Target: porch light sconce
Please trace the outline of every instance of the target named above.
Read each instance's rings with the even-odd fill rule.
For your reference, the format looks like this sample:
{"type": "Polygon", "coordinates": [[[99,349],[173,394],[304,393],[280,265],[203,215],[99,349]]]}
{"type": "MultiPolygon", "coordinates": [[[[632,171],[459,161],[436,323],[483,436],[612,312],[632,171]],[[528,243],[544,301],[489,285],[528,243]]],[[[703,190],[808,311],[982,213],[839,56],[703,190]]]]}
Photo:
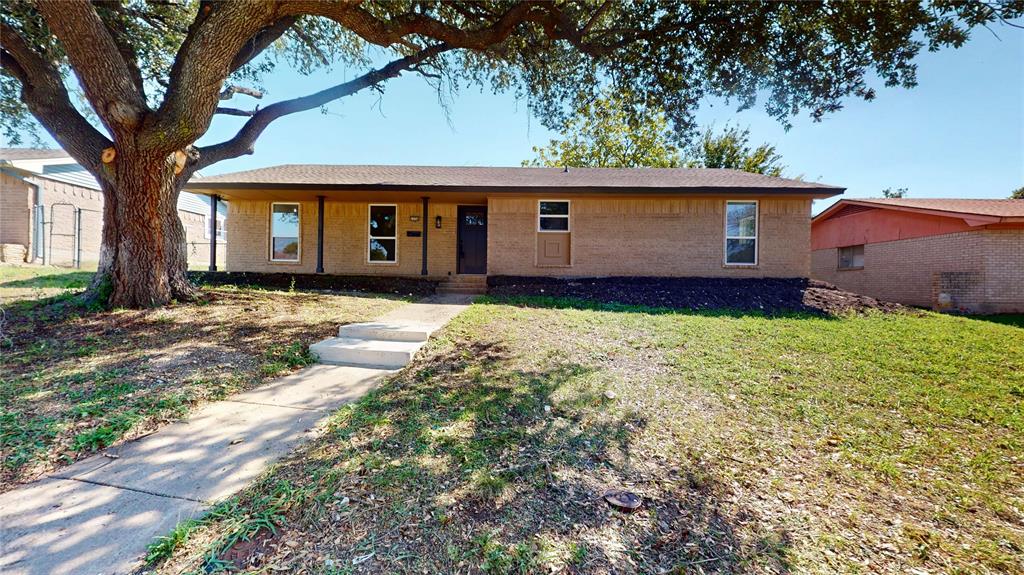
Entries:
{"type": "Polygon", "coordinates": [[[410,217],[410,221],[412,222],[416,222],[420,221],[420,216],[418,215],[411,215],[410,217]]]}
{"type": "Polygon", "coordinates": [[[442,226],[442,216],[439,215],[435,217],[435,227],[439,230],[442,226]]]}

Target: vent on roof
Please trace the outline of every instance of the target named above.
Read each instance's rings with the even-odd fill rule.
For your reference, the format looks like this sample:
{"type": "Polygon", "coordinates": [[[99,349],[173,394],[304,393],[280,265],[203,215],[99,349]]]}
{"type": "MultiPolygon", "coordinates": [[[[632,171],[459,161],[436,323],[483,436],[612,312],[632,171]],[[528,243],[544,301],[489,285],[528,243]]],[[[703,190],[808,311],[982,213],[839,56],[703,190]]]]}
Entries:
{"type": "Polygon", "coordinates": [[[848,204],[842,208],[831,217],[834,218],[839,218],[877,209],[877,208],[868,206],[852,204],[848,204]]]}

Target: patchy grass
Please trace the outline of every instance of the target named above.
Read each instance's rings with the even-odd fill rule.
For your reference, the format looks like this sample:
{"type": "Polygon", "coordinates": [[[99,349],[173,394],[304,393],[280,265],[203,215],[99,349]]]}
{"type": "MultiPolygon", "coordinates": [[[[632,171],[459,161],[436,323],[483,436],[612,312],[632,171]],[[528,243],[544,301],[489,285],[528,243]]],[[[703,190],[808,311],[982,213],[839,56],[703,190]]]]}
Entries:
{"type": "Polygon", "coordinates": [[[356,404],[340,409],[319,437],[268,472],[262,480],[189,527],[189,536],[154,561],[156,573],[232,571],[335,573],[862,573],[895,572],[1024,573],[1024,338],[1018,326],[932,314],[867,314],[830,319],[796,315],[775,317],[729,312],[686,313],[603,306],[575,309],[565,302],[534,300],[528,305],[555,304],[561,308],[516,306],[492,299],[462,314],[428,344],[418,360],[356,404]],[[600,497],[607,488],[626,488],[644,497],[641,509],[629,515],[613,511],[600,497]]]}
{"type": "Polygon", "coordinates": [[[80,270],[49,266],[0,264],[0,304],[16,302],[22,300],[34,300],[75,293],[87,287],[95,271],[95,264],[89,269],[84,268],[80,270]]]}
{"type": "MultiPolygon", "coordinates": [[[[196,405],[225,397],[311,363],[308,344],[333,335],[339,324],[369,320],[401,304],[400,299],[226,288],[207,289],[199,301],[150,310],[90,311],[77,307],[65,297],[7,302],[0,328],[0,492],[123,440],[140,436],[169,421],[183,417],[196,405]]],[[[54,275],[13,281],[56,281],[54,275]]],[[[0,294],[8,295],[9,282],[0,285],[0,294]]]]}

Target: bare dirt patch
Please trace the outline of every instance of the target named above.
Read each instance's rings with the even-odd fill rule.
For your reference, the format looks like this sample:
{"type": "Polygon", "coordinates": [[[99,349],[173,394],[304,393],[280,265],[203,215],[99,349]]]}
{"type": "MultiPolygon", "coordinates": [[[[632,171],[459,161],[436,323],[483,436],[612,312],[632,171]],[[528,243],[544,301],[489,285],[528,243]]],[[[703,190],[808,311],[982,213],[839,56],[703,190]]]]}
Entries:
{"type": "Polygon", "coordinates": [[[227,288],[207,289],[197,301],[149,310],[116,310],[92,312],[73,305],[68,298],[20,302],[5,309],[0,354],[0,417],[3,460],[0,470],[0,492],[112,445],[150,432],[168,422],[183,417],[196,406],[259,385],[269,379],[310,363],[308,344],[335,334],[339,325],[374,318],[402,303],[396,298],[227,288]]]}

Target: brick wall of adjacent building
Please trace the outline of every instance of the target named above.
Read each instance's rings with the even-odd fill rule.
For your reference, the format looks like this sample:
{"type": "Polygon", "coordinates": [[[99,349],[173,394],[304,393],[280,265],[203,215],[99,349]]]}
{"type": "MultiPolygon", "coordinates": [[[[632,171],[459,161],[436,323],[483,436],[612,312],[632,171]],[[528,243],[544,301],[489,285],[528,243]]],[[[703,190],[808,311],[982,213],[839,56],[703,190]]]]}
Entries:
{"type": "Polygon", "coordinates": [[[0,244],[8,244],[21,245],[28,249],[31,224],[32,187],[20,179],[5,173],[0,173],[0,244]]]}
{"type": "MultiPolygon", "coordinates": [[[[810,273],[810,199],[759,198],[758,265],[744,267],[724,265],[724,222],[725,198],[572,198],[570,205],[570,267],[546,267],[536,265],[538,197],[492,197],[489,201],[488,273],[494,275],[597,276],[807,277],[810,273]]],[[[544,199],[567,199],[545,196],[544,199]]]]}
{"type": "MultiPolygon", "coordinates": [[[[203,215],[184,211],[178,211],[179,217],[183,225],[186,237],[186,247],[187,257],[190,268],[198,268],[205,269],[209,264],[209,259],[210,242],[208,229],[208,218],[203,215]]],[[[224,238],[217,241],[217,261],[219,267],[227,264],[227,240],[224,238]]]]}
{"type": "MultiPolygon", "coordinates": [[[[52,265],[71,266],[76,258],[75,233],[76,208],[81,211],[80,254],[82,265],[88,267],[98,263],[102,234],[103,195],[100,191],[44,178],[32,178],[27,181],[5,174],[0,175],[0,244],[24,244],[31,262],[35,251],[35,238],[32,233],[35,186],[39,187],[44,208],[43,212],[46,223],[43,244],[46,261],[52,265]]],[[[179,216],[185,228],[189,264],[194,267],[205,267],[209,261],[209,240],[204,237],[204,216],[179,210],[179,216]]],[[[223,240],[219,242],[218,260],[222,265],[226,260],[226,245],[223,240]]]]}
{"type": "MultiPolygon", "coordinates": [[[[422,261],[422,237],[410,237],[406,233],[422,231],[423,219],[421,202],[397,202],[398,243],[396,263],[368,263],[369,203],[326,201],[324,214],[324,271],[329,274],[350,275],[393,275],[412,276],[420,274],[422,261]],[[413,215],[419,221],[411,221],[413,215]]],[[[231,245],[225,269],[232,271],[315,273],[317,242],[317,202],[300,202],[300,253],[298,262],[270,262],[270,202],[234,200],[229,203],[228,230],[231,245]]],[[[427,215],[428,275],[435,278],[456,274],[456,242],[457,204],[430,202],[427,215]],[[434,224],[434,217],[442,216],[442,227],[438,230],[434,224]]]]}
{"type": "Polygon", "coordinates": [[[816,250],[812,252],[812,276],[851,291],[882,299],[923,307],[940,307],[939,293],[951,295],[950,308],[982,313],[1013,312],[1024,311],[1024,229],[981,229],[972,231],[869,244],[865,245],[863,270],[838,270],[838,248],[816,250]]]}

